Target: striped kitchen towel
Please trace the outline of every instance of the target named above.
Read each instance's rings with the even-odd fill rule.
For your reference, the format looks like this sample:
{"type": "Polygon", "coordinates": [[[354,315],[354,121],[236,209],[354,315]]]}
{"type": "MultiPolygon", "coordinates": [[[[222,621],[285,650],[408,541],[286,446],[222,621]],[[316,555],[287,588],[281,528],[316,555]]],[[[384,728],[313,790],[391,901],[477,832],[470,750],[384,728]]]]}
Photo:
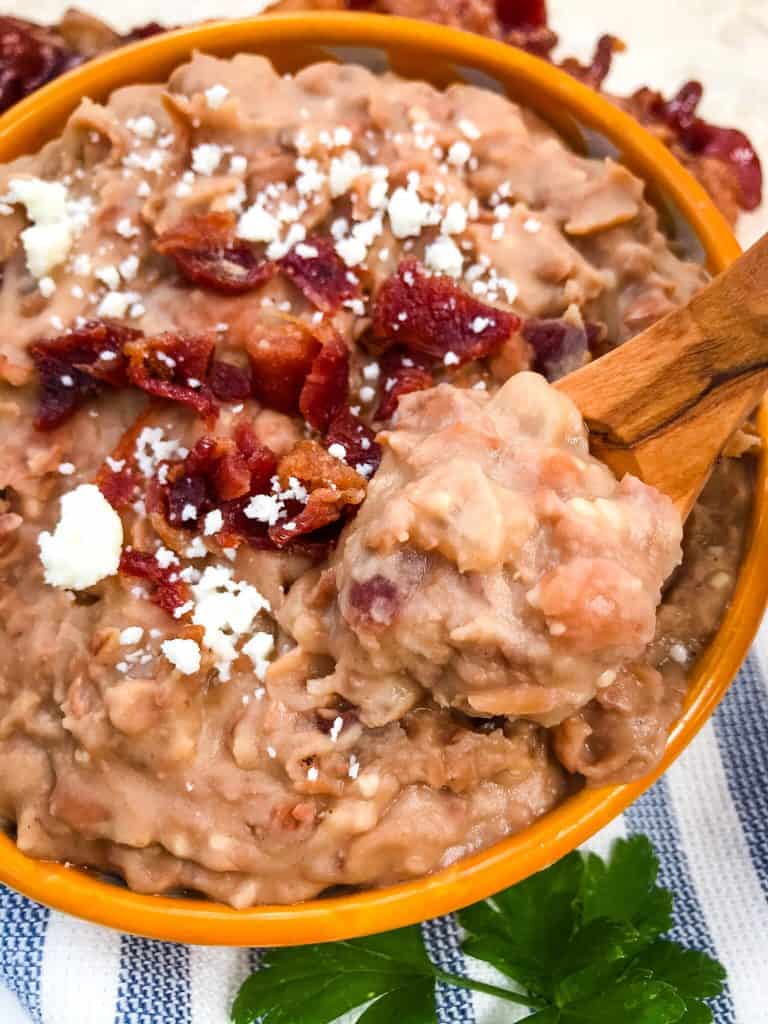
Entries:
{"type": "MultiPolygon", "coordinates": [[[[642,831],[652,839],[661,859],[661,882],[676,893],[675,939],[713,954],[726,966],[730,984],[714,1006],[717,1024],[766,1024],[768,1018],[768,619],[757,643],[722,705],[686,752],[647,794],[594,839],[591,846],[603,854],[616,836],[642,831]]],[[[225,1024],[233,995],[248,972],[258,966],[258,952],[168,944],[115,933],[47,909],[0,886],[0,983],[0,1023],[5,1024],[210,1024],[225,1024]]],[[[445,990],[440,993],[440,1019],[443,1024],[508,1024],[526,1014],[475,992],[445,990]]],[[[482,980],[494,981],[492,969],[477,962],[465,965],[454,918],[446,916],[423,925],[432,954],[443,967],[460,973],[467,967],[482,980]]]]}

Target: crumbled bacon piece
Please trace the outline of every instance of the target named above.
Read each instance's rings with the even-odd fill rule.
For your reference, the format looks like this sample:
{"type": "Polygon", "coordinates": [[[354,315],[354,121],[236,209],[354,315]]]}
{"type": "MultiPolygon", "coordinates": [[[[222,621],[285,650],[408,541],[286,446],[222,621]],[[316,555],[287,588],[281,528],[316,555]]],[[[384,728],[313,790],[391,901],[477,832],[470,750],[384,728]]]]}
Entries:
{"type": "Polygon", "coordinates": [[[325,431],[334,416],[346,402],[348,394],[349,351],[342,337],[334,331],[313,360],[310,370],[304,382],[299,399],[299,409],[309,425],[319,431],[325,431]]]}
{"type": "Polygon", "coordinates": [[[232,213],[213,212],[203,215],[193,215],[183,220],[159,236],[153,245],[157,251],[172,258],[183,276],[192,282],[224,294],[237,295],[253,290],[271,277],[275,271],[275,265],[261,255],[252,244],[235,239],[236,219],[232,213]]]}
{"type": "Polygon", "coordinates": [[[291,477],[298,479],[310,493],[305,506],[292,519],[282,520],[269,528],[268,535],[277,548],[283,548],[305,534],[311,534],[340,520],[347,508],[359,505],[365,496],[366,480],[343,462],[333,457],[314,441],[300,441],[280,461],[277,472],[282,485],[287,486],[291,477]]]}
{"type": "Polygon", "coordinates": [[[69,48],[59,34],[54,31],[24,19],[4,16],[0,18],[0,113],[52,79],[80,63],[82,57],[69,48]]]}
{"type": "Polygon", "coordinates": [[[118,571],[123,575],[144,580],[151,585],[150,600],[171,615],[190,599],[187,584],[178,577],[178,569],[172,566],[161,567],[154,554],[133,550],[123,550],[118,571]]]}
{"type": "Polygon", "coordinates": [[[107,387],[120,387],[126,384],[126,366],[122,348],[127,342],[140,337],[140,332],[109,321],[93,321],[64,335],[36,342],[30,346],[30,353],[40,378],[40,393],[35,422],[37,428],[43,430],[53,429],[63,423],[86,401],[97,396],[107,387]]]}
{"type": "Polygon", "coordinates": [[[207,502],[206,481],[201,477],[182,476],[172,481],[168,486],[166,495],[167,513],[167,519],[173,526],[183,529],[196,529],[207,502]],[[188,516],[188,509],[194,510],[194,515],[188,516]]]}
{"type": "Polygon", "coordinates": [[[203,336],[191,336],[166,333],[153,337],[141,337],[127,343],[123,348],[128,360],[127,370],[129,381],[149,394],[190,406],[203,418],[209,419],[216,415],[217,408],[210,389],[205,383],[214,345],[213,339],[203,336]]]}
{"type": "Polygon", "coordinates": [[[531,346],[534,355],[533,369],[544,376],[552,383],[583,365],[590,350],[590,343],[598,338],[601,328],[596,324],[588,324],[583,327],[569,323],[561,319],[532,319],[525,322],[521,330],[524,339],[531,346]]]}
{"type": "Polygon", "coordinates": [[[432,373],[427,367],[427,361],[419,357],[414,353],[410,355],[398,349],[393,349],[383,354],[381,362],[381,396],[375,416],[376,421],[387,421],[395,414],[400,397],[406,394],[426,389],[434,384],[432,373]]]}
{"type": "Polygon", "coordinates": [[[587,65],[574,58],[567,58],[558,64],[564,70],[585,84],[595,89],[599,89],[610,71],[614,54],[626,49],[625,44],[617,37],[607,34],[600,36],[596,44],[591,61],[587,65]]]}
{"type": "Polygon", "coordinates": [[[277,467],[277,460],[270,448],[258,442],[248,423],[238,423],[232,438],[205,436],[198,441],[183,461],[169,472],[169,520],[171,497],[176,493],[175,506],[179,508],[185,497],[196,507],[199,516],[219,504],[266,491],[277,467]]]}
{"type": "Polygon", "coordinates": [[[696,114],[703,92],[702,84],[696,81],[689,81],[668,101],[660,92],[647,88],[639,89],[628,98],[615,101],[653,131],[701,178],[706,187],[714,181],[713,197],[734,220],[739,206],[749,211],[760,205],[762,197],[762,170],[759,158],[752,144],[745,134],[736,129],[719,127],[704,120],[696,114]],[[727,171],[727,183],[706,173],[706,158],[716,161],[727,171]],[[729,204],[727,194],[730,190],[733,194],[729,204]]]}
{"type": "Polygon", "coordinates": [[[381,449],[375,440],[375,433],[348,409],[344,408],[337,413],[329,425],[325,438],[326,448],[339,443],[345,450],[344,461],[362,475],[369,479],[377,470],[381,461],[381,449]]]}
{"type": "Polygon", "coordinates": [[[254,395],[267,406],[288,414],[294,414],[298,411],[300,396],[307,376],[320,349],[320,343],[306,324],[298,320],[263,317],[256,322],[247,344],[247,349],[253,373],[252,383],[254,395]]]}
{"type": "Polygon", "coordinates": [[[105,463],[100,469],[96,478],[97,485],[108,502],[116,509],[125,508],[135,500],[139,479],[136,469],[126,463],[119,469],[112,469],[105,463]]]}
{"type": "Polygon", "coordinates": [[[208,379],[208,383],[215,397],[222,401],[229,402],[240,402],[250,397],[252,390],[251,378],[249,370],[222,360],[212,359],[208,379]]]}
{"type": "Polygon", "coordinates": [[[503,38],[508,43],[541,57],[547,58],[557,42],[558,37],[548,26],[545,0],[496,0],[495,9],[503,38]]]}
{"type": "Polygon", "coordinates": [[[441,275],[429,276],[418,261],[410,259],[401,262],[396,273],[383,284],[375,300],[373,315],[373,334],[386,348],[396,345],[440,361],[448,357],[452,365],[459,365],[491,354],[518,328],[520,321],[514,314],[483,304],[462,290],[451,278],[441,275]]]}
{"type": "Polygon", "coordinates": [[[332,239],[325,237],[312,237],[294,247],[279,263],[279,267],[317,308],[327,313],[332,313],[339,309],[344,301],[354,298],[360,291],[359,282],[336,252],[332,239]]]}

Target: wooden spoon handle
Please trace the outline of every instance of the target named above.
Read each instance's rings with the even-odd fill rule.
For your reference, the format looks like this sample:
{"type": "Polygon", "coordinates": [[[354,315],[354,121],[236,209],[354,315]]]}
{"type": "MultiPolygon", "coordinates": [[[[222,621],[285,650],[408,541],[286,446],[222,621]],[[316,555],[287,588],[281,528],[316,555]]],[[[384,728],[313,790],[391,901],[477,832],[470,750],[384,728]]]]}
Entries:
{"type": "Polygon", "coordinates": [[[768,233],[681,309],[675,311],[623,345],[558,382],[556,386],[570,396],[582,412],[590,432],[593,451],[619,475],[629,471],[672,497],[684,517],[693,505],[726,441],[752,412],[768,389],[768,233]]]}

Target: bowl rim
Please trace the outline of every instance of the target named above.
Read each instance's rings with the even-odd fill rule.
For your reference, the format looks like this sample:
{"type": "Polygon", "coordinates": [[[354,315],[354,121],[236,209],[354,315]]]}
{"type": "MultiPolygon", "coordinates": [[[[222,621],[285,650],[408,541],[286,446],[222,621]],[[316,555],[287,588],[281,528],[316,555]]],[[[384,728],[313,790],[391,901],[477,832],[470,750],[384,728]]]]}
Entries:
{"type": "MultiPolygon", "coordinates": [[[[768,573],[761,572],[758,545],[768,534],[768,455],[764,450],[756,480],[752,519],[736,590],[716,635],[695,666],[682,715],[671,730],[662,760],[650,774],[634,782],[581,791],[521,832],[432,875],[393,886],[283,906],[268,905],[239,910],[208,900],[135,893],[81,869],[33,859],[20,852],[11,838],[0,834],[0,881],[43,904],[122,931],[165,940],[204,945],[241,946],[290,945],[344,939],[403,926],[448,913],[485,897],[547,866],[591,836],[622,811],[661,775],[707,721],[737,672],[758,628],[768,596],[768,573]]],[[[511,46],[462,31],[404,18],[360,13],[265,14],[183,28],[120,49],[81,66],[20,102],[0,119],[0,161],[37,149],[48,128],[60,126],[83,95],[101,96],[140,77],[150,81],[152,70],[182,63],[198,48],[210,53],[259,52],[260,47],[296,44],[420,49],[423,53],[527,84],[550,105],[561,108],[612,141],[635,172],[673,200],[703,246],[711,271],[721,272],[741,251],[732,231],[703,188],[659,140],[607,99],[552,65],[511,46]]],[[[764,441],[768,442],[768,405],[761,406],[758,423],[764,441]]]]}

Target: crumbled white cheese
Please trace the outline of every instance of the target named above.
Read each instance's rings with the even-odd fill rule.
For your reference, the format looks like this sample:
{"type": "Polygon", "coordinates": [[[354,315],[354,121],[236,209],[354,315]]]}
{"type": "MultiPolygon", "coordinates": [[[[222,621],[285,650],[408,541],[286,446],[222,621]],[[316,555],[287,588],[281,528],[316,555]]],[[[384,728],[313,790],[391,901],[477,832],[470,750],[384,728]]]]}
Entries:
{"type": "Polygon", "coordinates": [[[41,294],[46,298],[50,298],[56,291],[56,285],[54,281],[51,277],[47,276],[42,278],[38,281],[38,287],[41,294]]]}
{"type": "Polygon", "coordinates": [[[523,223],[523,229],[529,233],[538,233],[542,227],[542,222],[533,217],[528,217],[523,223]]]}
{"type": "Polygon", "coordinates": [[[192,149],[192,167],[195,172],[207,176],[212,175],[220,164],[223,153],[220,145],[209,143],[202,143],[192,149]]]}
{"type": "Polygon", "coordinates": [[[465,137],[471,140],[479,139],[481,132],[473,122],[467,119],[461,119],[458,123],[458,128],[465,137]]]}
{"type": "Polygon", "coordinates": [[[181,518],[182,522],[191,521],[195,521],[198,516],[198,511],[196,506],[191,503],[187,503],[182,507],[181,518]]]}
{"type": "MultiPolygon", "coordinates": [[[[268,245],[266,252],[267,258],[273,260],[281,259],[284,256],[298,243],[303,241],[306,236],[306,229],[302,223],[295,223],[290,225],[289,229],[284,238],[275,240],[268,245]]],[[[290,310],[290,303],[288,307],[290,310]]]]}
{"type": "Polygon", "coordinates": [[[371,185],[368,195],[368,203],[374,209],[382,209],[387,206],[388,196],[388,182],[384,179],[378,179],[371,185]]]}
{"type": "Polygon", "coordinates": [[[157,134],[157,125],[153,118],[147,115],[143,115],[135,118],[129,118],[126,122],[126,126],[132,133],[145,140],[151,140],[157,134]]]}
{"type": "Polygon", "coordinates": [[[260,681],[264,680],[269,664],[269,656],[274,648],[274,638],[269,632],[258,631],[242,646],[242,652],[249,657],[254,667],[255,674],[260,681]]]}
{"type": "Polygon", "coordinates": [[[443,363],[447,366],[458,365],[460,361],[459,357],[456,353],[452,351],[447,351],[443,358],[443,363]]]}
{"type": "Polygon", "coordinates": [[[335,458],[340,460],[344,460],[347,454],[346,449],[341,443],[333,443],[327,449],[329,454],[335,458]]]}
{"type": "Polygon", "coordinates": [[[118,269],[112,265],[107,265],[96,269],[95,274],[96,278],[107,286],[111,290],[116,291],[120,288],[121,280],[118,269]]]}
{"type": "Polygon", "coordinates": [[[425,254],[425,264],[432,270],[439,273],[444,273],[456,278],[461,275],[463,267],[463,256],[460,250],[452,239],[444,235],[438,237],[435,241],[426,247],[425,254]]]}
{"type": "Polygon", "coordinates": [[[122,645],[134,645],[140,642],[143,636],[144,631],[142,627],[138,626],[131,626],[123,629],[119,635],[119,643],[122,645]]]}
{"type": "Polygon", "coordinates": [[[58,472],[62,475],[68,476],[73,475],[75,471],[75,467],[73,463],[69,462],[61,462],[58,467],[58,472]]]}
{"type": "Polygon", "coordinates": [[[116,232],[122,237],[128,239],[135,237],[140,234],[140,229],[131,222],[130,218],[126,216],[117,221],[115,228],[116,232]]]}
{"type": "Polygon", "coordinates": [[[260,204],[256,203],[246,209],[239,219],[237,227],[237,235],[246,240],[257,242],[272,242],[278,237],[280,228],[278,220],[260,204]]]}
{"type": "Polygon", "coordinates": [[[87,197],[78,201],[69,199],[66,187],[61,182],[51,182],[36,178],[17,178],[11,180],[7,196],[8,202],[23,204],[32,225],[21,232],[20,238],[25,251],[28,269],[37,279],[47,277],[51,270],[66,260],[76,236],[86,226],[93,210],[93,201],[87,197]]]}
{"type": "Polygon", "coordinates": [[[300,195],[305,196],[317,193],[321,190],[327,177],[319,170],[317,160],[300,157],[296,160],[296,169],[300,172],[295,182],[295,187],[300,195]]]}
{"type": "Polygon", "coordinates": [[[251,498],[249,504],[244,508],[244,513],[247,518],[266,523],[271,526],[276,524],[283,510],[283,504],[277,496],[273,495],[256,495],[251,498]]]}
{"type": "Polygon", "coordinates": [[[446,235],[460,234],[466,229],[468,216],[466,209],[458,202],[452,202],[448,207],[444,216],[441,226],[442,233],[446,235]]]}
{"type": "Polygon", "coordinates": [[[222,84],[216,84],[205,90],[206,103],[210,109],[219,109],[230,94],[230,90],[222,84]]]}
{"type": "Polygon", "coordinates": [[[195,603],[191,621],[204,627],[204,643],[214,654],[214,663],[222,681],[229,680],[231,673],[231,665],[238,656],[237,643],[241,637],[251,632],[254,620],[261,611],[271,611],[270,604],[255,587],[244,581],[238,581],[233,578],[233,569],[223,566],[207,566],[199,582],[191,587],[195,603]]]}
{"type": "Polygon", "coordinates": [[[119,319],[125,317],[129,309],[133,304],[137,304],[141,296],[135,292],[131,292],[109,291],[102,299],[97,309],[98,316],[119,319]]]}
{"type": "Polygon", "coordinates": [[[201,662],[201,650],[197,642],[191,639],[176,638],[164,641],[161,645],[162,652],[169,662],[183,674],[190,675],[199,671],[201,662]]]}
{"type": "Polygon", "coordinates": [[[365,261],[367,254],[367,248],[364,242],[360,238],[352,236],[348,236],[339,240],[335,245],[335,250],[339,256],[347,266],[352,267],[357,266],[365,261]]]}
{"type": "Polygon", "coordinates": [[[348,191],[363,169],[359,154],[353,150],[347,150],[338,157],[334,157],[331,161],[329,176],[329,184],[331,195],[335,197],[339,197],[348,191]]]}
{"type": "Polygon", "coordinates": [[[248,165],[247,159],[244,155],[236,154],[230,157],[229,168],[230,173],[239,175],[245,173],[248,165]]]}
{"type": "Polygon", "coordinates": [[[117,572],[123,543],[123,529],[120,517],[94,484],[83,484],[61,497],[61,515],[53,534],[43,531],[38,539],[45,580],[50,585],[69,589],[82,590],[117,572]]]}
{"type": "Polygon", "coordinates": [[[173,439],[165,440],[162,427],[144,427],[137,437],[135,445],[135,459],[139,469],[145,477],[149,478],[154,475],[160,463],[177,458],[185,458],[189,451],[173,439]]]}
{"type": "Polygon", "coordinates": [[[120,274],[125,281],[129,281],[134,278],[138,270],[139,264],[139,258],[135,255],[130,255],[119,263],[119,270],[120,274]]]}
{"type": "Polygon", "coordinates": [[[223,526],[223,515],[220,510],[215,509],[208,512],[204,519],[204,536],[212,536],[219,532],[223,526]]]}
{"type": "Polygon", "coordinates": [[[447,162],[452,165],[458,167],[462,167],[467,163],[471,156],[471,148],[467,142],[460,140],[453,143],[450,148],[447,157],[447,162]]]}
{"type": "Polygon", "coordinates": [[[423,227],[432,221],[432,208],[429,204],[422,201],[414,188],[408,188],[398,187],[390,197],[387,209],[393,233],[397,238],[404,238],[419,235],[423,227]]]}

